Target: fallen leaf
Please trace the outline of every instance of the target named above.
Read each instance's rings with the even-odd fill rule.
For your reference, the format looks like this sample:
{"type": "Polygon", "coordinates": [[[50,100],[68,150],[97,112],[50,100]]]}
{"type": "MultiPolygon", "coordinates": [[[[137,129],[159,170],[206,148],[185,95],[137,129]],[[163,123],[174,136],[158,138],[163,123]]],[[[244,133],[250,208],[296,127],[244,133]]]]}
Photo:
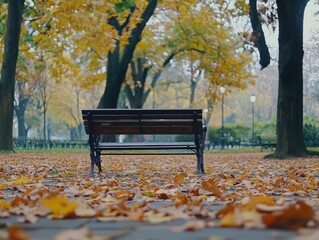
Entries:
{"type": "Polygon", "coordinates": [[[93,236],[93,235],[90,229],[86,228],[79,228],[81,229],[67,230],[62,231],[55,236],[54,236],[53,240],[110,240],[110,238],[105,236],[93,236]]]}
{"type": "Polygon", "coordinates": [[[206,225],[205,221],[187,221],[184,225],[171,227],[171,231],[175,232],[190,231],[197,231],[202,229],[206,227],[206,225]]]}
{"type": "Polygon", "coordinates": [[[15,225],[11,225],[9,228],[8,233],[8,239],[6,240],[28,240],[30,239],[26,231],[21,227],[15,225]]]}
{"type": "Polygon", "coordinates": [[[273,214],[268,214],[262,217],[262,221],[267,227],[282,228],[290,229],[295,230],[302,227],[306,227],[308,222],[314,217],[314,212],[313,208],[302,201],[297,201],[297,203],[291,205],[286,209],[280,212],[277,212],[273,214]]]}
{"type": "Polygon", "coordinates": [[[60,219],[65,217],[73,213],[77,206],[77,202],[73,201],[74,202],[67,200],[69,199],[62,195],[55,195],[57,196],[52,196],[48,198],[42,200],[42,203],[48,207],[51,211],[53,220],[54,219],[60,219]]]}

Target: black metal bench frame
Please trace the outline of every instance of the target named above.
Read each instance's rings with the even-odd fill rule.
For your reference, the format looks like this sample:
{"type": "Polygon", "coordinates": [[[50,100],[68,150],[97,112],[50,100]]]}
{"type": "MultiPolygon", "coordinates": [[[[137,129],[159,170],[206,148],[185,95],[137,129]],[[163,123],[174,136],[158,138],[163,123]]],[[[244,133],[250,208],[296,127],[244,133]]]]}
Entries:
{"type": "Polygon", "coordinates": [[[94,176],[94,164],[98,167],[99,173],[102,172],[101,163],[101,155],[123,154],[127,155],[136,154],[126,152],[132,150],[153,150],[151,153],[145,153],[154,155],[161,154],[196,154],[197,160],[197,174],[204,174],[204,162],[203,155],[206,144],[205,139],[207,129],[203,124],[202,113],[202,109],[94,109],[90,110],[82,110],[82,114],[85,130],[89,137],[91,165],[90,175],[94,176]],[[136,135],[145,134],[188,134],[194,135],[194,142],[131,142],[127,143],[111,142],[101,142],[101,135],[118,135],[120,134],[132,134],[136,135]],[[189,150],[185,153],[173,153],[170,151],[160,152],[154,152],[154,150],[189,150]]]}

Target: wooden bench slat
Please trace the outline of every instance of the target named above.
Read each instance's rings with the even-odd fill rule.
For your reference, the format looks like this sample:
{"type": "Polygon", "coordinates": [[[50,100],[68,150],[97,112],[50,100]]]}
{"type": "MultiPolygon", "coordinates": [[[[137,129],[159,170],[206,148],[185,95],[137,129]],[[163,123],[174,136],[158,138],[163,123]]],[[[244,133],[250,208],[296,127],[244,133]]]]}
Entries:
{"type": "MultiPolygon", "coordinates": [[[[116,114],[112,113],[108,114],[95,115],[92,113],[91,119],[93,120],[106,119],[140,119],[138,118],[145,119],[192,119],[194,118],[194,113],[182,114],[116,114]]],[[[197,114],[197,119],[202,119],[202,114],[197,114]]],[[[83,119],[85,119],[85,121],[88,117],[88,115],[83,115],[83,119]]]]}
{"type": "Polygon", "coordinates": [[[103,150],[158,150],[173,149],[177,150],[184,149],[195,149],[196,145],[192,142],[139,142],[135,143],[100,143],[97,147],[103,150]]]}
{"type": "MultiPolygon", "coordinates": [[[[113,125],[123,125],[127,124],[138,125],[165,125],[193,125],[195,124],[199,126],[202,126],[202,122],[201,120],[185,119],[173,119],[175,120],[169,119],[161,119],[143,120],[145,119],[137,120],[130,120],[132,119],[124,120],[112,120],[106,119],[104,120],[91,120],[91,124],[94,125],[100,125],[104,126],[113,125]]],[[[89,124],[88,121],[84,121],[84,124],[87,125],[89,124]]]]}
{"type": "MultiPolygon", "coordinates": [[[[188,126],[176,126],[172,127],[162,126],[148,126],[150,127],[145,126],[141,128],[132,126],[121,127],[113,126],[109,128],[101,127],[94,127],[91,129],[92,133],[97,134],[103,135],[112,134],[116,135],[117,134],[158,134],[162,135],[167,134],[194,134],[194,131],[192,126],[186,127],[188,126]]],[[[85,132],[89,133],[89,129],[87,127],[85,132]]]]}
{"type": "Polygon", "coordinates": [[[127,113],[128,115],[135,114],[188,114],[196,112],[196,113],[201,114],[202,114],[202,110],[200,109],[92,109],[88,110],[82,110],[82,114],[85,115],[89,113],[101,115],[104,114],[110,114],[110,113],[118,115],[119,114],[125,114],[127,113]]]}

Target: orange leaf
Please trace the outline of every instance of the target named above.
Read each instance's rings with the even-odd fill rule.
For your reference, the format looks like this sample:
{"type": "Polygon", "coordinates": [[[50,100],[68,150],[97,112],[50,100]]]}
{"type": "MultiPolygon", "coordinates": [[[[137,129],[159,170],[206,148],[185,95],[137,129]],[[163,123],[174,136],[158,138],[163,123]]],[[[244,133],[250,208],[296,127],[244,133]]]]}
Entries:
{"type": "Polygon", "coordinates": [[[22,228],[18,226],[12,225],[9,229],[9,235],[8,240],[28,240],[30,239],[26,231],[22,228]]]}
{"type": "Polygon", "coordinates": [[[286,209],[280,213],[270,214],[263,216],[262,220],[263,222],[267,227],[282,228],[295,230],[302,227],[306,227],[307,224],[309,220],[311,220],[314,216],[314,212],[313,208],[302,201],[298,201],[295,205],[291,205],[286,209]]]}
{"type": "Polygon", "coordinates": [[[215,184],[215,183],[211,178],[210,180],[204,181],[202,181],[201,185],[204,190],[211,192],[213,191],[215,184]]]}
{"type": "Polygon", "coordinates": [[[124,199],[129,200],[133,198],[135,194],[132,192],[128,190],[123,190],[116,192],[116,193],[114,197],[117,199],[124,199]]]}

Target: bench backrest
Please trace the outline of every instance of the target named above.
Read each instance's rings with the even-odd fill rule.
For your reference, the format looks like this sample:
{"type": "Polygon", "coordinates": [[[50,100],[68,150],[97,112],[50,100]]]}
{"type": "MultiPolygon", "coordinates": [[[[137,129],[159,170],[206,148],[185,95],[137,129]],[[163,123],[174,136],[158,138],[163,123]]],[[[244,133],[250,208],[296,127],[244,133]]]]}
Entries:
{"type": "Polygon", "coordinates": [[[83,117],[85,130],[87,134],[107,135],[108,134],[195,134],[199,134],[203,132],[202,113],[202,109],[95,109],[93,110],[82,110],[82,115],[83,117]]]}

